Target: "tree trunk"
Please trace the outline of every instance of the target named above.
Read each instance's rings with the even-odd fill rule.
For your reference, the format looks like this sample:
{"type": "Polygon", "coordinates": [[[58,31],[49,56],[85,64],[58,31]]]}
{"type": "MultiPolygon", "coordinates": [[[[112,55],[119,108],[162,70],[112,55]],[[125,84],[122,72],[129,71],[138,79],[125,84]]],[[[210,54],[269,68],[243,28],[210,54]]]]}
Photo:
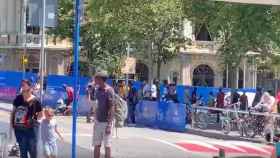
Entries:
{"type": "Polygon", "coordinates": [[[160,80],[161,72],[161,68],[162,62],[163,61],[159,60],[157,62],[157,79],[160,80]]]}

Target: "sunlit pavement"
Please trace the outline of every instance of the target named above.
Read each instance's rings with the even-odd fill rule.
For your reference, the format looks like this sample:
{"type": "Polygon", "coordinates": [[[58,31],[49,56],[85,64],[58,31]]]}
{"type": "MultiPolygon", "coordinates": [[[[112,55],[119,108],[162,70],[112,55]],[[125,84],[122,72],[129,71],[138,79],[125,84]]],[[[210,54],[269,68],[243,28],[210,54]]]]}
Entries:
{"type": "MultiPolygon", "coordinates": [[[[144,128],[128,127],[126,128],[118,129],[117,136],[115,131],[114,133],[113,148],[113,157],[116,158],[185,158],[212,158],[218,155],[219,149],[223,149],[226,153],[226,157],[231,157],[242,156],[246,157],[253,156],[270,157],[272,147],[262,144],[251,143],[244,141],[237,141],[216,139],[200,136],[193,134],[169,132],[154,129],[144,128]]],[[[86,123],[85,118],[79,118],[78,121],[77,146],[77,156],[82,158],[93,157],[92,146],[92,124],[86,123]]],[[[59,157],[64,158],[69,158],[71,154],[71,125],[72,117],[57,117],[58,124],[66,142],[59,142],[59,157]]],[[[8,127],[9,114],[5,111],[0,111],[0,132],[8,132],[9,128],[8,127]]]]}

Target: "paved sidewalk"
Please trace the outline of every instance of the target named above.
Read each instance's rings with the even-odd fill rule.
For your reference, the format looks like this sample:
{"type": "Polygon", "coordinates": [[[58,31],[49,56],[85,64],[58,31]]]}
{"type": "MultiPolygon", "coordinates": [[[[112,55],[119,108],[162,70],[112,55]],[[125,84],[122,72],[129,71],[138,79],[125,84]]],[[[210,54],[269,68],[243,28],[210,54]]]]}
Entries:
{"type": "Polygon", "coordinates": [[[2,102],[0,100],[0,110],[4,111],[11,112],[13,107],[12,103],[8,103],[2,102]]]}

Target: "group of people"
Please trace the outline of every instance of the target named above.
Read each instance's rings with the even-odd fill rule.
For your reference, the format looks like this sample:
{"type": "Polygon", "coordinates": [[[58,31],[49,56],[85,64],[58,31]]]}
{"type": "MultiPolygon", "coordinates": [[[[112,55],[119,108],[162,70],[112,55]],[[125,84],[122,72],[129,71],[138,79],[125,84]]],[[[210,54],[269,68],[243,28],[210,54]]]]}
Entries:
{"type": "MultiPolygon", "coordinates": [[[[129,112],[128,123],[135,123],[135,107],[140,99],[157,100],[161,99],[166,100],[171,100],[178,103],[175,83],[170,84],[166,81],[163,81],[163,86],[162,93],[160,93],[160,83],[156,80],[150,84],[145,84],[142,88],[141,94],[139,95],[138,91],[130,81],[127,87],[125,82],[121,81],[114,87],[109,86],[106,82],[108,75],[106,72],[101,71],[96,73],[93,81],[88,84],[88,97],[91,102],[94,101],[97,106],[94,109],[94,133],[93,131],[94,158],[100,158],[100,151],[102,143],[105,145],[105,158],[111,158],[111,144],[115,110],[114,97],[116,93],[128,103],[129,112]]],[[[48,107],[43,107],[38,98],[33,94],[34,88],[30,80],[22,80],[20,93],[15,99],[13,103],[13,110],[11,114],[11,126],[14,130],[15,137],[20,149],[20,158],[28,158],[28,154],[32,158],[37,158],[38,156],[37,149],[38,139],[41,139],[43,144],[44,156],[47,158],[53,158],[57,157],[57,143],[58,139],[64,140],[58,129],[58,126],[54,117],[54,110],[48,107]],[[41,127],[41,133],[39,133],[39,127],[41,127]],[[41,134],[41,138],[37,137],[41,134]]],[[[229,105],[240,103],[240,110],[248,111],[248,98],[245,92],[241,95],[235,90],[233,90],[228,98],[221,88],[215,98],[213,92],[209,92],[208,102],[207,104],[211,107],[224,108],[229,105]]],[[[276,97],[271,96],[268,92],[262,92],[261,88],[257,90],[252,107],[259,109],[263,109],[264,112],[278,112],[280,104],[280,91],[276,97]]],[[[190,96],[185,98],[192,104],[196,104],[202,97],[197,96],[197,89],[195,88],[190,96]]],[[[69,106],[73,100],[73,89],[64,85],[68,97],[67,106],[69,106]]],[[[220,114],[218,113],[217,121],[219,121],[220,114]]]]}
{"type": "MultiPolygon", "coordinates": [[[[34,95],[34,87],[31,81],[27,80],[22,80],[20,89],[21,89],[20,93],[17,95],[13,103],[13,110],[11,114],[10,125],[14,132],[19,148],[21,158],[35,158],[42,157],[38,155],[38,140],[41,139],[42,143],[44,157],[49,158],[56,158],[58,154],[57,143],[58,139],[63,140],[62,134],[59,131],[54,114],[54,110],[48,107],[44,107],[41,103],[39,98],[34,95]]],[[[108,75],[105,71],[101,71],[95,74],[94,81],[94,96],[97,101],[98,106],[95,110],[95,119],[93,136],[94,154],[94,158],[100,158],[100,153],[101,145],[104,144],[105,148],[105,158],[111,158],[111,144],[115,110],[113,101],[114,89],[106,83],[108,75]]],[[[73,90],[69,89],[68,87],[64,86],[68,94],[71,98],[73,90]]],[[[74,100],[70,98],[67,103],[69,105],[74,100]]]]}
{"type": "Polygon", "coordinates": [[[19,144],[20,154],[20,158],[28,158],[28,154],[32,158],[37,158],[37,153],[38,155],[37,149],[38,135],[41,135],[41,141],[42,139],[44,153],[46,158],[55,158],[57,154],[57,146],[56,142],[59,138],[63,140],[63,138],[58,129],[56,121],[54,118],[54,110],[47,107],[43,108],[39,100],[33,93],[34,89],[31,81],[27,80],[22,80],[21,85],[21,91],[19,95],[18,94],[13,103],[13,110],[11,114],[11,118],[10,123],[15,135],[17,143],[19,144]],[[41,133],[39,133],[39,127],[41,127],[41,133]]]}
{"type": "Polygon", "coordinates": [[[168,80],[165,80],[161,83],[160,81],[156,79],[151,83],[144,82],[141,93],[143,99],[146,100],[156,101],[159,100],[169,101],[169,100],[177,103],[178,102],[177,95],[176,86],[177,86],[176,82],[173,83],[169,83],[168,80]],[[162,86],[162,91],[161,89],[162,86]]]}
{"type": "MultiPolygon", "coordinates": [[[[217,94],[218,95],[214,96],[213,92],[209,92],[208,99],[207,103],[208,107],[225,108],[235,108],[235,110],[244,111],[249,111],[253,110],[257,112],[264,113],[279,113],[280,107],[280,90],[275,97],[273,96],[268,92],[264,92],[262,88],[257,88],[256,93],[251,106],[249,106],[248,99],[248,98],[245,92],[242,92],[241,96],[237,91],[238,90],[232,90],[230,94],[231,95],[226,95],[221,88],[217,94]]],[[[265,136],[269,136],[269,137],[266,137],[266,140],[270,141],[270,136],[271,133],[274,128],[274,124],[275,118],[272,116],[268,115],[266,116],[257,116],[258,120],[256,125],[258,129],[262,129],[265,134],[265,136]]],[[[196,95],[198,89],[194,89],[193,94],[192,92],[191,100],[192,104],[197,104],[198,100],[202,99],[196,95]]],[[[221,111],[215,111],[215,110],[211,112],[213,112],[217,114],[217,124],[218,122],[219,124],[220,120],[221,111]]]]}

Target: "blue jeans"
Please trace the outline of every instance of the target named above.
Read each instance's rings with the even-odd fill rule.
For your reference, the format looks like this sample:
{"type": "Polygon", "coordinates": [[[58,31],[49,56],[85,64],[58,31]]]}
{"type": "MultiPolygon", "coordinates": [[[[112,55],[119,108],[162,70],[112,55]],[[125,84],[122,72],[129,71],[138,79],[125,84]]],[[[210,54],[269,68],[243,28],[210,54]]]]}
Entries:
{"type": "Polygon", "coordinates": [[[28,158],[28,153],[30,156],[30,158],[37,158],[37,138],[38,128],[36,127],[28,129],[15,129],[15,135],[18,145],[19,143],[20,153],[20,158],[28,158]]]}
{"type": "Polygon", "coordinates": [[[133,123],[134,125],[135,121],[135,109],[136,109],[135,105],[129,105],[128,112],[129,117],[128,115],[128,121],[129,123],[133,123]]]}

